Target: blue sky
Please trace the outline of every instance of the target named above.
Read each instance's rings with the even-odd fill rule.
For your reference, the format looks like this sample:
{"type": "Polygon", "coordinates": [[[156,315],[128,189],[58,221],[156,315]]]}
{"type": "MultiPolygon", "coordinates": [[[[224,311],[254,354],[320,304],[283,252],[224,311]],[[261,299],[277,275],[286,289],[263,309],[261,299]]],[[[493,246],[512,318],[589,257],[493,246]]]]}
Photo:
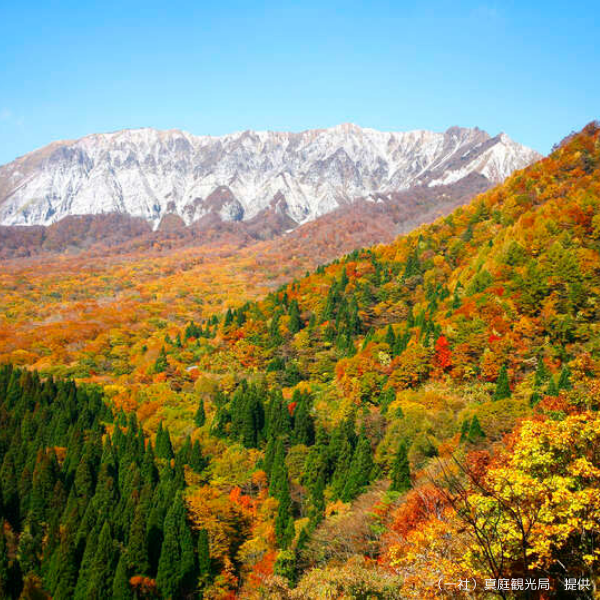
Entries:
{"type": "Polygon", "coordinates": [[[12,2],[0,1],[0,164],[57,139],[77,138],[90,133],[138,127],[181,128],[196,134],[220,134],[243,129],[300,130],[349,122],[384,130],[430,129],[440,131],[452,125],[479,126],[493,135],[501,131],[542,152],[548,152],[553,143],[600,115],[600,2],[506,1],[493,3],[450,1],[417,2],[387,1],[210,2],[202,1],[87,2],[77,1],[12,2]]]}

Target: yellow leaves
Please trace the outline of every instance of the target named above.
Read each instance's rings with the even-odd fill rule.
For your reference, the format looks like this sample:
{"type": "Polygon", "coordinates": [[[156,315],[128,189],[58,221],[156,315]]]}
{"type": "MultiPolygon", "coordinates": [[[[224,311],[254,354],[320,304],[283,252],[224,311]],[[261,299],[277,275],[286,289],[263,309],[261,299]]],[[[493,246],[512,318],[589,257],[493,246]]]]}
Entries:
{"type": "Polygon", "coordinates": [[[578,458],[570,465],[569,470],[573,476],[578,477],[600,480],[600,468],[596,467],[586,458],[581,457],[578,458]]]}
{"type": "MultiPolygon", "coordinates": [[[[600,446],[600,420],[595,412],[567,416],[563,421],[527,421],[523,423],[512,452],[506,455],[504,463],[490,470],[485,479],[486,493],[471,493],[469,503],[473,510],[477,526],[493,540],[495,551],[508,551],[516,561],[524,544],[535,568],[549,569],[565,553],[584,553],[586,546],[579,541],[584,537],[591,539],[597,538],[600,519],[600,466],[594,449],[600,446]]],[[[584,560],[590,564],[599,558],[589,553],[584,560]]]]}
{"type": "Polygon", "coordinates": [[[325,511],[325,515],[328,517],[335,515],[342,517],[350,512],[351,507],[349,503],[345,503],[338,499],[337,501],[327,504],[325,511]]]}
{"type": "Polygon", "coordinates": [[[227,447],[222,455],[212,461],[212,475],[211,484],[217,486],[231,486],[242,485],[251,480],[252,474],[261,455],[259,451],[255,449],[245,449],[241,444],[234,444],[227,447]]]}
{"type": "Polygon", "coordinates": [[[229,551],[233,540],[243,538],[245,526],[237,507],[229,501],[228,496],[213,486],[203,486],[188,493],[185,499],[191,521],[196,529],[206,529],[209,536],[211,558],[220,559],[229,557],[229,551]]]}
{"type": "Polygon", "coordinates": [[[404,579],[403,591],[408,597],[424,598],[433,590],[437,590],[437,583],[441,577],[449,581],[467,577],[482,576],[469,550],[468,540],[460,530],[459,524],[454,520],[451,512],[447,512],[440,518],[432,518],[416,529],[409,532],[407,536],[388,550],[388,559],[391,565],[404,579]]]}
{"type": "Polygon", "coordinates": [[[377,355],[377,358],[380,364],[385,367],[389,367],[391,363],[391,358],[389,354],[383,351],[379,351],[377,355]]]}

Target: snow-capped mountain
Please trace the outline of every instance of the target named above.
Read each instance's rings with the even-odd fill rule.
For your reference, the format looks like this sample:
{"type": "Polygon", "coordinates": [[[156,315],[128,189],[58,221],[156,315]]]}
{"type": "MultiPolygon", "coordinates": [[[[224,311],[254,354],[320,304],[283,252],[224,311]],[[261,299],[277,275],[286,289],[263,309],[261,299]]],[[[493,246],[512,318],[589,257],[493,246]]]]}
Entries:
{"type": "Polygon", "coordinates": [[[250,220],[278,202],[296,223],[303,223],[357,199],[406,190],[418,186],[433,187],[457,182],[473,173],[482,175],[491,183],[499,183],[515,170],[522,168],[541,157],[538,153],[513,141],[504,134],[493,137],[479,129],[453,127],[442,133],[421,130],[406,132],[382,132],[344,123],[336,127],[294,133],[245,131],[219,137],[197,136],[178,130],[161,131],[148,128],[90,135],[79,140],[56,142],[0,167],[0,225],[48,225],[70,215],[122,213],[145,218],[156,226],[166,214],[177,214],[187,225],[208,214],[217,214],[224,220],[250,220]]]}

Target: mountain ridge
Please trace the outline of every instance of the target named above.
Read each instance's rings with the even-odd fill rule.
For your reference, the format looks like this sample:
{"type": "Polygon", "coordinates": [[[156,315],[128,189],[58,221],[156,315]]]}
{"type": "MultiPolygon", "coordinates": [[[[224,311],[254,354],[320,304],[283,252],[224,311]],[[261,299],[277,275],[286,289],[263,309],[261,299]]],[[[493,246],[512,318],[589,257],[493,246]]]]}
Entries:
{"type": "Polygon", "coordinates": [[[178,129],[162,130],[146,128],[88,135],[80,139],[54,142],[0,167],[0,225],[49,225],[66,216],[118,212],[145,218],[155,229],[166,214],[177,214],[188,226],[212,211],[225,221],[251,220],[280,196],[285,200],[287,216],[297,224],[304,223],[356,200],[420,187],[433,187],[460,181],[473,172],[481,174],[492,184],[502,182],[507,175],[539,158],[538,153],[512,141],[504,132],[493,137],[478,128],[451,127],[442,133],[420,130],[405,132],[383,132],[350,124],[342,124],[331,128],[308,130],[299,133],[247,130],[220,136],[196,136],[178,129]],[[218,207],[209,199],[220,189],[218,207]]]}

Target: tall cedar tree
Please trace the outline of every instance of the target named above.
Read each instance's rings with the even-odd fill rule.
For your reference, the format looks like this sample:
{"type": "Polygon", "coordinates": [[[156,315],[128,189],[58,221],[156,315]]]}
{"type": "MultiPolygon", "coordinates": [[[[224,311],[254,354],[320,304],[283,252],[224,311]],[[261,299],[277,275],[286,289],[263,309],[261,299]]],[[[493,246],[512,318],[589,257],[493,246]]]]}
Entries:
{"type": "Polygon", "coordinates": [[[112,589],[112,596],[113,600],[133,600],[133,595],[127,574],[127,566],[124,554],[121,554],[114,577],[112,589]]]}
{"type": "Polygon", "coordinates": [[[410,469],[408,457],[408,451],[406,442],[403,439],[399,444],[392,468],[392,481],[390,489],[393,491],[404,492],[408,490],[412,487],[410,469]]]}
{"type": "Polygon", "coordinates": [[[164,539],[162,543],[161,550],[156,579],[157,586],[164,598],[168,599],[177,598],[179,593],[180,582],[180,572],[179,568],[181,560],[181,552],[178,537],[179,532],[178,513],[177,505],[173,504],[167,514],[164,527],[164,539]]]}
{"type": "Polygon", "coordinates": [[[485,434],[476,415],[474,415],[469,428],[468,435],[468,441],[472,443],[476,443],[480,441],[485,438],[485,434]]]}
{"type": "Polygon", "coordinates": [[[289,329],[292,334],[297,333],[301,327],[301,323],[299,309],[297,301],[293,299],[290,305],[289,314],[290,319],[289,322],[289,329]]]}
{"type": "Polygon", "coordinates": [[[363,431],[359,439],[354,453],[346,482],[341,495],[341,499],[345,502],[352,500],[360,493],[361,493],[370,481],[374,466],[371,446],[369,441],[363,431]]]}
{"type": "Polygon", "coordinates": [[[206,417],[203,398],[202,400],[201,398],[195,416],[195,423],[197,427],[203,427],[206,421],[206,417]]]}
{"type": "Polygon", "coordinates": [[[496,388],[493,396],[494,400],[500,400],[508,398],[511,396],[511,392],[507,369],[506,365],[503,365],[499,373],[496,383],[496,388]]]}
{"type": "Polygon", "coordinates": [[[158,356],[154,364],[154,373],[161,373],[166,370],[168,366],[168,362],[166,352],[164,346],[162,346],[158,356]]]}
{"type": "Polygon", "coordinates": [[[288,528],[289,519],[291,518],[291,500],[288,480],[286,472],[286,476],[282,483],[282,487],[278,495],[278,501],[279,501],[277,514],[275,522],[275,533],[278,544],[282,548],[286,548],[289,541],[286,533],[289,533],[288,528]]]}
{"type": "Polygon", "coordinates": [[[198,536],[198,542],[197,546],[198,552],[198,569],[201,582],[205,584],[209,581],[211,570],[209,538],[208,533],[206,529],[200,529],[198,536]]]}
{"type": "Polygon", "coordinates": [[[282,439],[281,438],[277,440],[275,452],[271,469],[270,483],[269,490],[269,495],[274,497],[279,498],[284,488],[287,487],[288,475],[285,463],[285,451],[282,439]]]}
{"type": "Polygon", "coordinates": [[[115,550],[109,524],[105,522],[100,533],[96,550],[90,568],[90,576],[86,591],[87,598],[90,600],[103,600],[110,597],[112,592],[112,584],[114,577],[114,566],[115,550]]]}

